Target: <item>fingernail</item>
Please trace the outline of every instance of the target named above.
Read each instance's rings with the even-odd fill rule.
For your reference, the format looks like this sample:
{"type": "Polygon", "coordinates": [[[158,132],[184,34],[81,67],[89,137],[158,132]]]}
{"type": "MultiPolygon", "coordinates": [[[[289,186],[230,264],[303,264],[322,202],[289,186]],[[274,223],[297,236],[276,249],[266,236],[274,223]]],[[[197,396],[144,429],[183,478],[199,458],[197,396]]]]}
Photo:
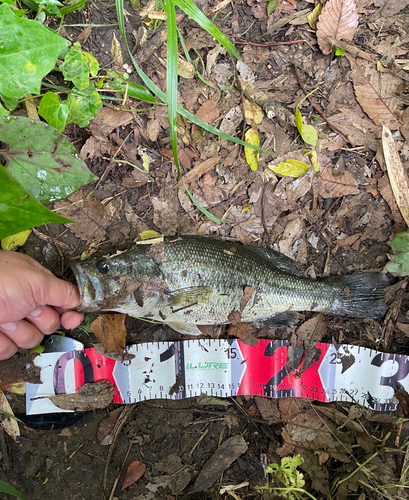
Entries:
{"type": "Polygon", "coordinates": [[[32,318],[34,318],[40,315],[43,310],[43,307],[42,307],[40,308],[39,308],[31,312],[27,317],[32,318]]]}
{"type": "Polygon", "coordinates": [[[4,331],[5,333],[9,333],[13,332],[16,328],[17,326],[17,322],[9,322],[11,323],[7,323],[0,325],[0,330],[4,331]]]}

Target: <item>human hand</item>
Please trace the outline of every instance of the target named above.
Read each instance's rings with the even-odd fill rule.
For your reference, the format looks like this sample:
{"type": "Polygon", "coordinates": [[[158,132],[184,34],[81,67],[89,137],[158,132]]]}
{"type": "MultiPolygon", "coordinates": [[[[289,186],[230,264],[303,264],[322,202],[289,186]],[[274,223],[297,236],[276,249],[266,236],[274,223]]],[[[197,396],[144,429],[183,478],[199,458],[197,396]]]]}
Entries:
{"type": "Polygon", "coordinates": [[[78,288],[72,284],[57,278],[52,273],[30,257],[16,252],[0,250],[0,360],[9,358],[17,351],[18,347],[27,349],[35,346],[41,342],[43,335],[51,334],[62,324],[64,328],[72,329],[78,326],[83,320],[83,314],[68,310],[80,305],[80,299],[78,288]]]}

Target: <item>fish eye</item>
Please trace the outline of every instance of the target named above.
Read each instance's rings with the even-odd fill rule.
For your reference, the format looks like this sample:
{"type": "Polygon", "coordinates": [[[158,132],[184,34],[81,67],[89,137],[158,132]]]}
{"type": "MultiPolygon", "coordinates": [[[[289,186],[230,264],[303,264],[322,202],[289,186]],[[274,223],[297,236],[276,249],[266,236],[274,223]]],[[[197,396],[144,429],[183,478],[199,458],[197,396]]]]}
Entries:
{"type": "Polygon", "coordinates": [[[98,271],[102,274],[106,274],[109,272],[110,268],[109,264],[104,260],[101,260],[97,262],[96,266],[98,271]]]}

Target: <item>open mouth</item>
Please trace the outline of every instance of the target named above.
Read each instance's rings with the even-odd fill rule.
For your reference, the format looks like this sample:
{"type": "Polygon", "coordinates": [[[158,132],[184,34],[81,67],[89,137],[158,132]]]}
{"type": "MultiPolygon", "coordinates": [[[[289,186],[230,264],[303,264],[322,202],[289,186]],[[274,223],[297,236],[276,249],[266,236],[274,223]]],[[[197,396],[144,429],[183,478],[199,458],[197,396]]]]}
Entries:
{"type": "Polygon", "coordinates": [[[75,309],[80,312],[94,312],[101,309],[99,305],[104,299],[104,292],[99,279],[86,271],[81,263],[75,262],[71,262],[70,264],[77,282],[80,294],[81,305],[75,309]]]}

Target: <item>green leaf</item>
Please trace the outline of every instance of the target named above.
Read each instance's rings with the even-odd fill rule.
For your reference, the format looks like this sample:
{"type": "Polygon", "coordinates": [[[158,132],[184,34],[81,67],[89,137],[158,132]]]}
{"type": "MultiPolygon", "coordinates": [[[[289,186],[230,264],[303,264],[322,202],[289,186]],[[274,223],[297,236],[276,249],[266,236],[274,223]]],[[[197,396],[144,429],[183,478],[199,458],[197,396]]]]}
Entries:
{"type": "Polygon", "coordinates": [[[94,118],[103,107],[100,95],[95,88],[94,84],[92,83],[86,88],[81,90],[74,88],[71,94],[70,94],[65,102],[67,104],[68,114],[67,123],[75,123],[82,127],[86,127],[91,119],[94,118]]]}
{"type": "Polygon", "coordinates": [[[7,97],[1,94],[0,95],[0,96],[8,110],[12,111],[16,108],[18,104],[18,100],[17,98],[13,98],[7,97]]]}
{"type": "Polygon", "coordinates": [[[314,146],[318,146],[318,136],[316,131],[313,126],[304,124],[303,122],[301,113],[298,106],[295,111],[295,123],[300,134],[303,140],[308,144],[314,146]]]}
{"type": "Polygon", "coordinates": [[[232,42],[214,25],[198,7],[194,4],[192,0],[175,0],[175,4],[178,6],[204,29],[210,34],[222,45],[235,57],[239,60],[241,60],[241,58],[232,42]]]}
{"type": "MultiPolygon", "coordinates": [[[[256,171],[259,167],[259,151],[245,147],[245,156],[247,164],[249,165],[252,171],[256,171]]],[[[245,133],[245,138],[247,142],[254,145],[259,146],[260,141],[259,136],[257,130],[251,128],[245,133]]]]}
{"type": "Polygon", "coordinates": [[[68,223],[73,221],[66,219],[47,209],[24,189],[7,171],[4,167],[0,166],[0,184],[2,188],[0,191],[0,240],[6,237],[38,225],[50,222],[61,223],[68,223]]]}
{"type": "Polygon", "coordinates": [[[108,86],[115,90],[119,91],[123,94],[127,93],[128,96],[147,102],[152,103],[157,103],[157,102],[153,95],[144,87],[131,82],[124,84],[113,82],[109,82],[108,86]]]}
{"type": "Polygon", "coordinates": [[[335,54],[337,56],[341,56],[345,55],[345,50],[338,47],[336,47],[335,54]]]}
{"type": "Polygon", "coordinates": [[[92,54],[82,51],[80,43],[76,42],[70,49],[64,58],[64,62],[60,67],[65,80],[72,81],[77,89],[83,89],[89,86],[89,74],[95,77],[99,70],[99,66],[98,62],[92,54]]]}
{"type": "Polygon", "coordinates": [[[270,0],[267,5],[267,13],[269,17],[276,9],[278,5],[278,0],[270,0]]]}
{"type": "Polygon", "coordinates": [[[0,103],[0,117],[4,116],[4,117],[8,115],[9,113],[8,109],[7,111],[0,103]]]}
{"type": "Polygon", "coordinates": [[[58,96],[52,92],[47,92],[43,97],[40,104],[38,111],[39,115],[43,117],[50,125],[58,130],[58,131],[63,132],[65,128],[67,122],[68,114],[68,108],[65,102],[61,103],[61,102],[58,96]]]}
{"type": "Polygon", "coordinates": [[[394,276],[409,276],[409,231],[405,231],[407,232],[397,233],[393,239],[391,245],[394,255],[389,255],[391,262],[388,263],[386,267],[388,271],[394,276]]]}
{"type": "Polygon", "coordinates": [[[0,481],[0,492],[2,492],[10,494],[15,496],[16,497],[22,499],[20,500],[24,500],[24,498],[22,494],[15,488],[11,485],[10,484],[3,481],[0,481]]]}
{"type": "Polygon", "coordinates": [[[1,3],[4,3],[9,5],[16,6],[15,2],[13,1],[15,0],[0,0],[1,3]]]}
{"type": "Polygon", "coordinates": [[[284,176],[288,176],[297,178],[305,174],[309,170],[310,166],[304,162],[297,160],[293,160],[289,159],[284,162],[281,162],[277,164],[272,165],[268,165],[269,168],[276,173],[284,176]]]}
{"type": "MultiPolygon", "coordinates": [[[[6,144],[6,150],[0,151],[0,156],[4,157],[7,163],[7,171],[29,192],[38,200],[44,204],[52,202],[68,197],[82,186],[97,179],[87,168],[73,146],[56,130],[45,123],[22,117],[6,117],[0,119],[0,133],[1,141],[6,144]]],[[[12,234],[20,231],[14,231],[12,234]]]]}
{"type": "Polygon", "coordinates": [[[20,98],[29,93],[38,94],[40,90],[42,78],[52,70],[61,51],[70,43],[34,20],[22,19],[16,16],[7,4],[1,4],[0,9],[0,93],[7,97],[20,98]]]}

